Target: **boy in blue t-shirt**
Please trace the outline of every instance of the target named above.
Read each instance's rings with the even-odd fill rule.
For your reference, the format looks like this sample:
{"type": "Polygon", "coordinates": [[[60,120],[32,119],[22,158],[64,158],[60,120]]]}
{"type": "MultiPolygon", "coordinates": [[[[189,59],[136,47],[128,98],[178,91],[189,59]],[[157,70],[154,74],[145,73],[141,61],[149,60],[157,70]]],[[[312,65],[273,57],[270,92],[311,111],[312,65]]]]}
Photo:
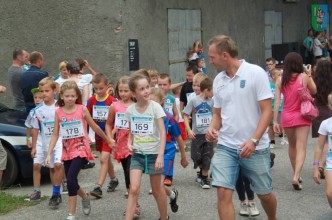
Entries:
{"type": "Polygon", "coordinates": [[[179,114],[177,109],[175,100],[174,96],[170,93],[171,79],[168,73],[163,73],[158,76],[158,88],[160,88],[164,93],[164,94],[166,97],[164,101],[163,106],[166,110],[168,112],[172,115],[173,115],[176,121],[180,120],[179,119],[179,114]]]}

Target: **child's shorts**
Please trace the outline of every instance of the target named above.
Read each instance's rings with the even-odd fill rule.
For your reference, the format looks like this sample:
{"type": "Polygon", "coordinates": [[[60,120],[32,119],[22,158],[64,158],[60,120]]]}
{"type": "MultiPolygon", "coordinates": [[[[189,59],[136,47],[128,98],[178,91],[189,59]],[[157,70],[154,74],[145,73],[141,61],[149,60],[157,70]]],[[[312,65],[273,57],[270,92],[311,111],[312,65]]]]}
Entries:
{"type": "Polygon", "coordinates": [[[0,140],[0,170],[4,170],[6,169],[7,159],[7,153],[3,146],[2,145],[0,140]]]}
{"type": "MultiPolygon", "coordinates": [[[[36,148],[36,156],[33,160],[33,163],[36,164],[40,164],[43,166],[45,166],[45,160],[47,156],[48,152],[49,151],[45,151],[43,147],[41,145],[37,145],[36,148]]],[[[61,145],[56,145],[53,150],[53,152],[51,155],[51,159],[49,164],[48,167],[53,168],[55,163],[62,163],[61,161],[62,153],[62,149],[61,145]]]]}
{"type": "Polygon", "coordinates": [[[204,170],[209,170],[210,168],[211,160],[213,156],[214,153],[213,148],[213,143],[209,142],[206,141],[205,134],[196,134],[195,138],[192,142],[191,147],[191,157],[194,162],[194,168],[200,167],[204,170]]]}
{"type": "Polygon", "coordinates": [[[143,155],[138,153],[134,153],[131,157],[130,171],[131,170],[142,170],[144,173],[152,175],[157,174],[161,174],[163,173],[163,169],[162,169],[158,171],[155,170],[155,163],[158,155],[157,154],[153,154],[143,155]]]}
{"type": "Polygon", "coordinates": [[[173,176],[174,166],[174,159],[164,159],[164,166],[163,175],[168,176],[173,176]]]}
{"type": "Polygon", "coordinates": [[[331,172],[332,168],[332,152],[328,152],[326,155],[326,170],[330,170],[331,172]]]}
{"type": "Polygon", "coordinates": [[[178,122],[179,127],[181,132],[181,136],[184,141],[187,139],[187,136],[184,122],[178,122]]]}
{"type": "Polygon", "coordinates": [[[100,137],[96,137],[95,142],[96,146],[96,150],[100,152],[107,152],[112,153],[112,148],[110,148],[107,144],[105,140],[101,140],[100,137]]]}

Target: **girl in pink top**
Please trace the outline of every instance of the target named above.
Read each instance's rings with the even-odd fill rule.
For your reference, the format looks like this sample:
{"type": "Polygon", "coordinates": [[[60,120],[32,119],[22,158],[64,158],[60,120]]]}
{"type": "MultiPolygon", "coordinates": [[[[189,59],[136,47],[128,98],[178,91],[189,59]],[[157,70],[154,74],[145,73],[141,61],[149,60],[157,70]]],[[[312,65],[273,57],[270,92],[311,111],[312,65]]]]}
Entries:
{"type": "Polygon", "coordinates": [[[301,116],[301,104],[300,97],[297,90],[303,86],[308,88],[311,94],[316,94],[316,86],[311,76],[311,67],[303,68],[303,61],[301,56],[298,53],[292,52],[285,57],[284,65],[283,76],[278,78],[276,83],[275,102],[274,109],[273,126],[275,133],[280,133],[281,129],[277,120],[278,112],[278,108],[280,104],[281,94],[282,93],[284,97],[284,101],[283,110],[281,116],[281,125],[285,130],[289,143],[289,156],[293,170],[293,174],[292,185],[295,190],[301,190],[302,186],[301,172],[306,155],[306,148],[309,131],[312,123],[311,121],[306,119],[301,116]],[[306,74],[302,73],[305,69],[306,74]]]}
{"type": "Polygon", "coordinates": [[[77,193],[82,199],[82,207],[84,215],[89,215],[91,210],[89,195],[79,186],[77,177],[79,172],[89,159],[94,159],[90,147],[87,130],[87,124],[99,135],[105,140],[109,146],[114,145],[114,140],[111,141],[92,119],[86,107],[82,105],[82,99],[80,91],[74,81],[67,81],[62,85],[57,104],[59,108],[56,112],[54,126],[54,131],[50,143],[48,154],[45,163],[49,164],[50,160],[50,156],[57,140],[60,134],[61,134],[63,141],[62,161],[64,162],[65,171],[67,179],[67,183],[69,198],[69,214],[66,220],[78,219],[75,217],[77,198],[77,193]]]}
{"type": "MultiPolygon", "coordinates": [[[[113,158],[122,164],[123,169],[125,178],[126,187],[127,191],[125,195],[127,198],[128,194],[130,185],[130,175],[129,177],[130,169],[131,153],[127,147],[129,132],[129,122],[125,119],[124,114],[129,106],[134,103],[132,97],[128,84],[129,76],[124,76],[120,78],[115,91],[116,96],[119,100],[118,102],[114,102],[111,106],[109,110],[108,118],[106,122],[106,133],[108,137],[113,139],[114,135],[117,142],[114,149],[113,154],[113,158]]],[[[137,202],[134,217],[140,217],[140,208],[137,202]]]]}

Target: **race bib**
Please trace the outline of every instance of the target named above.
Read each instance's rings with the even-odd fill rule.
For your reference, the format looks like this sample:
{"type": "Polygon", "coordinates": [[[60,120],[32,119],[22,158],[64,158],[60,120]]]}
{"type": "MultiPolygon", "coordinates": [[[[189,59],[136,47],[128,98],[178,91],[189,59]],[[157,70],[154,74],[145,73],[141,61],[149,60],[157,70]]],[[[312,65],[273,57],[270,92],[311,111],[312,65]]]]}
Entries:
{"type": "Polygon", "coordinates": [[[210,124],[212,120],[212,116],[211,112],[206,112],[208,113],[197,113],[196,116],[196,126],[199,127],[208,127],[210,124]]]}
{"type": "Polygon", "coordinates": [[[44,122],[42,123],[43,127],[43,132],[45,137],[51,137],[53,133],[54,129],[54,121],[46,121],[48,122],[44,122]]]}
{"type": "Polygon", "coordinates": [[[129,124],[127,120],[125,118],[125,114],[123,113],[116,113],[115,122],[115,128],[121,129],[125,129],[128,130],[129,128],[129,124]]]}
{"type": "Polygon", "coordinates": [[[60,125],[60,130],[62,137],[62,139],[70,139],[79,137],[83,137],[84,135],[84,131],[83,124],[82,120],[78,120],[74,121],[66,122],[61,122],[60,125]]]}
{"type": "Polygon", "coordinates": [[[164,107],[166,111],[173,115],[174,115],[173,110],[173,103],[167,102],[165,100],[164,105],[164,107]]]}
{"type": "Polygon", "coordinates": [[[98,120],[107,120],[108,116],[109,108],[109,106],[100,106],[94,105],[93,108],[93,119],[98,120]]]}
{"type": "Polygon", "coordinates": [[[153,134],[153,125],[154,117],[152,116],[131,116],[131,133],[134,134],[153,134]]]}

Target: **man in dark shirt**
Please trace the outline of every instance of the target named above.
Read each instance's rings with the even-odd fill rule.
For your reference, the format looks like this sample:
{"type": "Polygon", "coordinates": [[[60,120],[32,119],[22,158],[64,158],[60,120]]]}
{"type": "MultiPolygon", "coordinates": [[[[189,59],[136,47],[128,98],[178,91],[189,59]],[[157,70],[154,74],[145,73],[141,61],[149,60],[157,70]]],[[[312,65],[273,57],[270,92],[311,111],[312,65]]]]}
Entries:
{"type": "Polygon", "coordinates": [[[191,65],[187,67],[186,72],[186,80],[187,80],[183,85],[181,89],[180,96],[180,111],[182,112],[184,108],[187,104],[187,99],[190,94],[193,93],[193,87],[192,89],[193,83],[193,79],[195,74],[198,73],[198,69],[195,65],[191,65]]]}
{"type": "Polygon", "coordinates": [[[44,78],[49,76],[49,74],[41,69],[44,63],[44,59],[42,54],[36,51],[31,53],[30,57],[31,67],[25,72],[21,75],[20,80],[20,86],[24,99],[25,106],[26,108],[26,112],[30,112],[31,109],[35,107],[33,96],[31,92],[31,89],[36,88],[38,87],[39,81],[43,79],[44,78]]]}

